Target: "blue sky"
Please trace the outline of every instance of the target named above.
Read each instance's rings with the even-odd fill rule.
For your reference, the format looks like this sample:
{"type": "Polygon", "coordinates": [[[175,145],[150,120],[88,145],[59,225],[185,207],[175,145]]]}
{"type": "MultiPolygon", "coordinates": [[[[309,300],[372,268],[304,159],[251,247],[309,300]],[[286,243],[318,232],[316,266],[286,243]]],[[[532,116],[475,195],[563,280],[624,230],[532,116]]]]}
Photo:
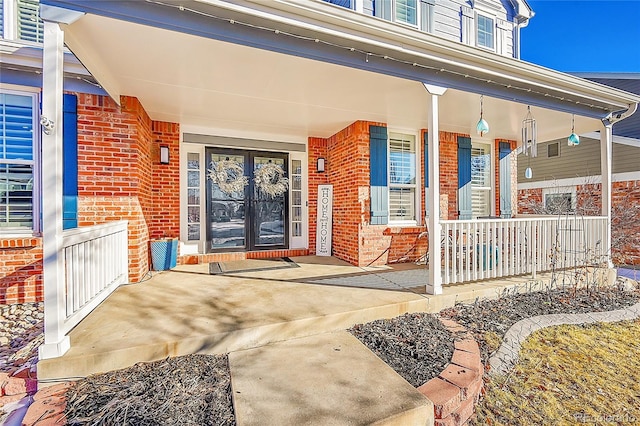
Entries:
{"type": "Polygon", "coordinates": [[[527,0],[536,14],[521,32],[521,59],[564,72],[631,72],[640,73],[640,0],[527,0]]]}

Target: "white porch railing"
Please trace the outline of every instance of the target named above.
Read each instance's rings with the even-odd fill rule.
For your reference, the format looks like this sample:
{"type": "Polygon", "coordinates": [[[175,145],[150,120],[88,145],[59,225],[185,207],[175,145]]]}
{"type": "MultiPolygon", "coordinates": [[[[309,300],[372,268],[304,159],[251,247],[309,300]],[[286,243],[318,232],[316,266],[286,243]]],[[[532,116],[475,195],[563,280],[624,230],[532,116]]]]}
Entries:
{"type": "Polygon", "coordinates": [[[128,282],[128,254],[127,221],[119,221],[104,224],[64,231],[62,239],[62,251],[65,273],[65,289],[66,311],[63,329],[65,335],[121,284],[128,282]]]}
{"type": "Polygon", "coordinates": [[[551,216],[532,216],[510,219],[450,220],[441,221],[442,264],[443,284],[448,284],[535,273],[578,266],[600,262],[610,254],[605,251],[607,237],[607,217],[551,216]]]}

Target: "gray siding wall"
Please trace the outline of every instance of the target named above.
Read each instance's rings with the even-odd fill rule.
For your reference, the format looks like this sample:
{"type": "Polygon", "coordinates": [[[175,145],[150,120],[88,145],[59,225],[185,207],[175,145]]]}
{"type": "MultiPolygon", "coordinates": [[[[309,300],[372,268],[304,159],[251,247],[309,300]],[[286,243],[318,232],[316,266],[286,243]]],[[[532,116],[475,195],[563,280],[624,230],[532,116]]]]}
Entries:
{"type": "MultiPolygon", "coordinates": [[[[522,154],[518,155],[518,182],[522,183],[601,175],[600,154],[600,141],[582,137],[579,146],[571,147],[567,146],[566,138],[559,140],[560,150],[560,157],[547,158],[547,149],[549,143],[538,144],[538,157],[530,159],[522,154]],[[532,169],[533,179],[524,179],[524,173],[529,164],[532,169]]],[[[613,173],[634,172],[640,170],[640,148],[621,144],[613,143],[613,173]]]]}
{"type": "MultiPolygon", "coordinates": [[[[461,7],[472,8],[473,0],[433,0],[434,6],[433,22],[434,26],[433,34],[452,41],[463,42],[461,7]]],[[[514,56],[514,26],[512,22],[513,10],[508,9],[505,2],[498,0],[483,0],[485,7],[474,9],[494,18],[496,25],[495,29],[496,53],[507,56],[514,56]]],[[[376,5],[380,10],[383,6],[391,14],[391,0],[364,0],[364,14],[375,16],[376,5]]],[[[470,44],[475,44],[475,34],[469,34],[470,44]]],[[[419,2],[423,8],[427,6],[423,2],[419,2]]],[[[384,13],[379,10],[378,15],[384,13]]]]}

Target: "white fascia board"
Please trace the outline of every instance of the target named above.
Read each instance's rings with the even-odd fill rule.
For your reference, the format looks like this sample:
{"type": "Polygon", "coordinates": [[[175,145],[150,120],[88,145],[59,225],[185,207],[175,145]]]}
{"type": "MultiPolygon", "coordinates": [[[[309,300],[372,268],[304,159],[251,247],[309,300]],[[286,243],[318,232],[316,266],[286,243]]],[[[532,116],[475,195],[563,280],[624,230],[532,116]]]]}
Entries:
{"type": "MultiPolygon", "coordinates": [[[[43,49],[42,46],[38,47],[31,45],[25,46],[24,44],[13,42],[8,42],[12,44],[18,44],[18,48],[9,53],[5,52],[0,48],[0,63],[10,65],[20,68],[25,68],[42,70],[43,49]]],[[[91,77],[91,75],[72,53],[67,51],[64,55],[64,70],[66,75],[72,74],[80,76],[91,77]]],[[[0,40],[0,46],[2,46],[6,40],[0,40]]]]}
{"type": "Polygon", "coordinates": [[[460,68],[474,75],[482,74],[486,79],[500,79],[526,87],[537,87],[542,90],[560,93],[569,98],[573,96],[588,99],[595,105],[601,105],[611,112],[629,109],[633,105],[640,102],[640,96],[587,80],[516,59],[495,54],[475,47],[452,41],[374,17],[362,14],[349,9],[340,10],[319,0],[301,2],[297,0],[273,0],[267,3],[262,0],[245,0],[247,6],[219,0],[197,0],[197,2],[260,18],[266,22],[271,21],[329,36],[343,38],[355,43],[388,52],[395,51],[403,55],[409,55],[439,64],[460,68]]]}
{"type": "Polygon", "coordinates": [[[109,68],[104,63],[100,57],[98,52],[91,50],[85,49],[81,41],[75,37],[72,31],[66,31],[66,25],[61,25],[65,35],[65,42],[73,52],[75,52],[84,59],[83,65],[100,84],[102,87],[117,104],[120,105],[121,88],[116,79],[108,72],[109,68]]]}
{"type": "MultiPolygon", "coordinates": [[[[640,148],[640,139],[633,138],[621,136],[613,135],[612,142],[615,143],[640,148]]],[[[591,132],[579,135],[584,137],[594,139],[600,141],[600,132],[591,132]]]]}
{"type": "MultiPolygon", "coordinates": [[[[588,184],[600,184],[602,181],[602,175],[592,175],[581,177],[567,178],[552,180],[539,181],[518,183],[517,188],[519,190],[542,189],[563,187],[576,186],[588,184]]],[[[640,171],[630,172],[616,173],[612,174],[612,182],[640,181],[640,171]]]]}

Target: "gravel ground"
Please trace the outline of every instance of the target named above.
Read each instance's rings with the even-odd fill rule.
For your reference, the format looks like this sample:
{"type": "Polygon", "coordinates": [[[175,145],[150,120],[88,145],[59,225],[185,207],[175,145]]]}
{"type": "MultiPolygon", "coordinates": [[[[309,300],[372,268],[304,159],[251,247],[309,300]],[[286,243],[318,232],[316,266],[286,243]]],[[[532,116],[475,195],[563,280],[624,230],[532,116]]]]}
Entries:
{"type": "Polygon", "coordinates": [[[20,367],[37,363],[37,349],[43,342],[43,303],[26,303],[11,305],[0,305],[0,372],[11,374],[20,367]]]}

